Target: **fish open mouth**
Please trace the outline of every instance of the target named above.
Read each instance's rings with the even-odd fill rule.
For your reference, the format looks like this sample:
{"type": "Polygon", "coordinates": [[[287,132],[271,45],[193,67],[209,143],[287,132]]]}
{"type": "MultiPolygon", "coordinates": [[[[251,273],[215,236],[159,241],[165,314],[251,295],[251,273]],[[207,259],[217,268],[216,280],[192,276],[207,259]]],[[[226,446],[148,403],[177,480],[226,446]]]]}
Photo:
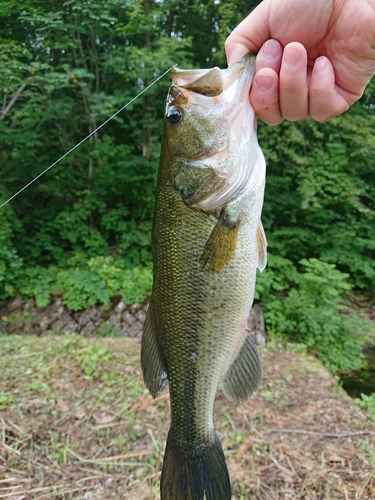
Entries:
{"type": "Polygon", "coordinates": [[[235,64],[229,68],[225,69],[221,69],[217,67],[206,69],[182,69],[175,66],[171,69],[172,75],[172,83],[177,87],[192,91],[197,94],[209,97],[215,97],[220,95],[230,87],[236,80],[237,82],[235,93],[238,99],[238,91],[243,88],[248,90],[254,73],[254,66],[251,55],[248,54],[235,64]]]}

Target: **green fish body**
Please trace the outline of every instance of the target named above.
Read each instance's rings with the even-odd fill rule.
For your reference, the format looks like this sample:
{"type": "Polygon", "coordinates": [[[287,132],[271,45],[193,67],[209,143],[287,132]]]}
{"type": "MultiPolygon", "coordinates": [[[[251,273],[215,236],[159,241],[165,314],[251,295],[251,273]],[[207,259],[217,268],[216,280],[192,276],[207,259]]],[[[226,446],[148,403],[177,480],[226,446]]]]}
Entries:
{"type": "Polygon", "coordinates": [[[214,428],[212,417],[215,394],[220,380],[226,397],[236,403],[246,400],[258,387],[261,381],[261,367],[256,347],[249,333],[247,321],[253,298],[257,267],[263,269],[266,262],[266,240],[260,219],[263,202],[265,178],[265,162],[257,141],[255,117],[248,97],[255,66],[255,57],[248,55],[230,69],[192,70],[173,69],[171,87],[167,98],[164,130],[156,196],[153,236],[154,285],[142,339],[141,360],[145,384],[154,398],[161,393],[168,379],[171,404],[171,424],[166,447],[161,480],[161,500],[231,500],[230,481],[222,449],[214,428]]]}

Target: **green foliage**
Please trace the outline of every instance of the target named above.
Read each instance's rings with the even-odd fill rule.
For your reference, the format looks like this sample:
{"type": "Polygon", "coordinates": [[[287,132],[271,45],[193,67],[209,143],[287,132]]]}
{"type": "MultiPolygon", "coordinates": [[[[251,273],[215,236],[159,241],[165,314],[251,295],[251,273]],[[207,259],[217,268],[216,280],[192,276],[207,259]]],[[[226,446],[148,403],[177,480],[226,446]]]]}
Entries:
{"type": "MultiPolygon", "coordinates": [[[[77,143],[173,64],[189,67],[225,66],[223,43],[229,32],[259,2],[255,1],[169,0],[104,0],[100,2],[9,0],[0,3],[0,202],[4,201],[77,143]]],[[[343,306],[345,294],[357,288],[373,294],[375,290],[375,120],[375,82],[371,82],[361,100],[342,116],[321,124],[308,120],[297,123],[283,123],[277,127],[259,126],[259,141],[265,153],[268,172],[263,218],[271,253],[268,269],[258,278],[257,293],[265,310],[267,326],[271,333],[281,334],[314,350],[331,369],[355,367],[360,360],[360,331],[366,331],[366,325],[343,306]]],[[[39,306],[46,305],[52,293],[61,292],[65,303],[73,311],[93,303],[107,303],[112,293],[121,293],[126,303],[142,301],[151,288],[151,261],[150,238],[154,193],[165,97],[169,84],[167,76],[0,211],[0,300],[20,294],[35,298],[39,306]]]]}
{"type": "Polygon", "coordinates": [[[375,422],[375,393],[373,393],[369,395],[363,394],[361,394],[361,398],[355,398],[353,401],[361,408],[370,412],[371,417],[375,422]]]}
{"type": "MultiPolygon", "coordinates": [[[[223,65],[223,51],[218,51],[218,21],[221,41],[240,19],[240,3],[222,4],[168,0],[164,2],[118,0],[84,3],[73,0],[41,3],[37,0],[28,0],[21,4],[11,0],[2,3],[0,14],[0,100],[3,104],[0,122],[1,202],[32,179],[134,96],[170,65],[177,64],[188,67],[211,65],[214,58],[223,65]]],[[[155,85],[143,96],[30,187],[11,204],[0,211],[0,299],[11,297],[18,293],[35,298],[38,305],[46,305],[52,292],[62,292],[67,307],[76,310],[94,302],[105,303],[114,292],[122,292],[125,302],[141,301],[151,288],[150,235],[164,102],[169,83],[167,78],[155,85]]]]}
{"type": "Polygon", "coordinates": [[[301,344],[314,351],[331,371],[355,369],[363,363],[362,346],[365,341],[371,339],[371,331],[370,324],[353,314],[344,303],[344,294],[353,288],[347,281],[348,275],[339,271],[335,266],[314,258],[301,260],[300,264],[301,272],[290,261],[284,258],[270,256],[268,267],[258,278],[256,296],[261,302],[264,309],[266,325],[269,331],[276,335],[281,335],[301,344]]]}
{"type": "Polygon", "coordinates": [[[14,287],[26,297],[35,299],[38,307],[47,306],[52,293],[62,293],[64,304],[73,311],[85,309],[89,304],[107,304],[114,293],[120,293],[124,301],[129,304],[143,301],[146,294],[151,293],[152,281],[152,272],[150,267],[136,267],[128,268],[126,260],[119,258],[97,256],[87,261],[83,258],[70,259],[68,268],[60,269],[56,266],[27,268],[15,278],[14,287]]]}
{"type": "MultiPolygon", "coordinates": [[[[298,123],[284,123],[277,129],[259,127],[259,142],[264,149],[267,161],[268,173],[263,219],[272,253],[285,257],[296,265],[303,258],[316,258],[336,265],[342,271],[348,273],[351,284],[374,292],[375,274],[375,203],[374,164],[374,139],[371,131],[375,124],[375,116],[361,104],[356,104],[346,114],[322,124],[308,120],[298,123]]],[[[371,95],[375,84],[371,83],[367,91],[371,95]]]]}

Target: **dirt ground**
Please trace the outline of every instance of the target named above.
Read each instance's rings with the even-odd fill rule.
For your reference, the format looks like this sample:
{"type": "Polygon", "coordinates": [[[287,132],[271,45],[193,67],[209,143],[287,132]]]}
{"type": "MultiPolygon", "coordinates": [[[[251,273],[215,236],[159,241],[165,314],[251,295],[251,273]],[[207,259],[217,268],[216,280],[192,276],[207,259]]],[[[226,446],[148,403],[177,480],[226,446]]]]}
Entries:
{"type": "MultiPolygon", "coordinates": [[[[157,500],[164,445],[169,425],[169,407],[167,390],[154,402],[143,386],[139,363],[140,341],[126,338],[110,339],[87,339],[72,334],[61,337],[0,336],[0,499],[25,500],[100,499],[157,500]]],[[[233,488],[233,500],[278,500],[282,499],[335,500],[375,500],[375,424],[367,413],[357,407],[333,378],[316,359],[294,346],[285,349],[274,343],[261,351],[264,379],[261,389],[248,402],[236,406],[228,402],[219,390],[213,418],[225,452],[233,488]]]]}

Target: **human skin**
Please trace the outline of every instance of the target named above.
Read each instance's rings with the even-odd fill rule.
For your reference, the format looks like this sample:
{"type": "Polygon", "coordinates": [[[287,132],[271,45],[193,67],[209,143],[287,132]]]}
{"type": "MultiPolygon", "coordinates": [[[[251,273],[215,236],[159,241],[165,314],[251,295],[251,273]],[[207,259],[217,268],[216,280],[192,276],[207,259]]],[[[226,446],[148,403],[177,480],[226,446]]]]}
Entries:
{"type": "Polygon", "coordinates": [[[229,67],[250,51],[257,54],[256,73],[250,93],[250,99],[258,118],[270,125],[276,125],[285,119],[291,121],[301,120],[310,115],[314,120],[322,121],[342,113],[361,97],[366,86],[375,73],[375,0],[264,0],[231,34],[226,41],[225,46],[229,67]]]}

